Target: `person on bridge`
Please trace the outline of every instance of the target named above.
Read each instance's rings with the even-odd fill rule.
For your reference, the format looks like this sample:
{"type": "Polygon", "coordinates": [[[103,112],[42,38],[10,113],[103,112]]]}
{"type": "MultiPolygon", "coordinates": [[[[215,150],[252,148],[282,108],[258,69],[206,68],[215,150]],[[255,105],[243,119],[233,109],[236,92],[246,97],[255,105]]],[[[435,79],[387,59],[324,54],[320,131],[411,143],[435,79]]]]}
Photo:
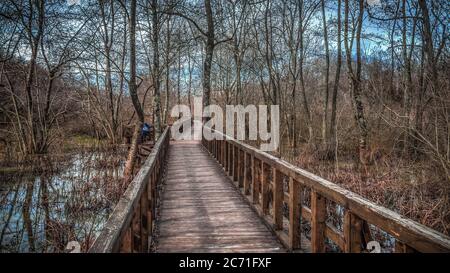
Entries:
{"type": "Polygon", "coordinates": [[[149,139],[150,135],[151,127],[151,125],[147,123],[144,123],[141,130],[141,142],[144,142],[149,139]]]}

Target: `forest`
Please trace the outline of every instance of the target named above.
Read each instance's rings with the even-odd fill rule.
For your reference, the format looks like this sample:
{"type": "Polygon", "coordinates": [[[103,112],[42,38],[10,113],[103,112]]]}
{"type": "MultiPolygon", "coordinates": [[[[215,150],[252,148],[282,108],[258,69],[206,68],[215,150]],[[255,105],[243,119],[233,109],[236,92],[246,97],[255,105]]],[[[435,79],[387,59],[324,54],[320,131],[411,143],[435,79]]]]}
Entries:
{"type": "MultiPolygon", "coordinates": [[[[193,108],[194,97],[202,97],[204,105],[280,105],[280,146],[272,155],[335,183],[367,199],[448,236],[450,232],[450,114],[449,27],[450,2],[440,0],[192,0],[3,0],[0,6],[0,252],[62,252],[69,241],[79,241],[83,251],[89,248],[142,164],[139,145],[142,124],[150,124],[155,142],[176,119],[170,115],[173,106],[183,104],[193,108]]],[[[259,141],[246,141],[257,148],[259,141]]]]}

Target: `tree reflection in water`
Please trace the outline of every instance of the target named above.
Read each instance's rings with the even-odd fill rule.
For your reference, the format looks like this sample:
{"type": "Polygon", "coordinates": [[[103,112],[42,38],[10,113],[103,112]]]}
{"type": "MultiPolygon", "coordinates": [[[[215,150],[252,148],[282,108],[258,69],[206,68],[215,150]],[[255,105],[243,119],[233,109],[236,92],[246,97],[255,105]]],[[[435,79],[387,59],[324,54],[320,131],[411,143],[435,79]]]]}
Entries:
{"type": "Polygon", "coordinates": [[[0,252],[62,252],[69,241],[79,241],[84,252],[92,244],[125,189],[122,180],[124,151],[117,152],[109,151],[107,152],[93,152],[78,154],[72,157],[65,162],[57,162],[46,159],[40,159],[36,165],[38,175],[17,175],[11,178],[1,178],[0,191],[0,252]],[[65,165],[61,171],[53,171],[57,165],[65,165]]]}

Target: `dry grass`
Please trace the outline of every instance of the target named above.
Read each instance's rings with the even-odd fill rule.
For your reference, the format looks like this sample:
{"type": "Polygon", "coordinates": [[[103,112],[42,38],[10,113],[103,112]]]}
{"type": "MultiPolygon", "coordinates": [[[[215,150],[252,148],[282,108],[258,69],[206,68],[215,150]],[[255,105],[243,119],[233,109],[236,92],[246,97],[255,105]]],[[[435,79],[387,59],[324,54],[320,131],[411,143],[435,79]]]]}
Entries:
{"type": "Polygon", "coordinates": [[[337,165],[331,161],[317,160],[318,155],[311,148],[305,148],[301,154],[293,160],[294,164],[327,179],[380,205],[393,210],[405,216],[448,235],[450,231],[450,205],[448,195],[450,191],[449,184],[441,174],[426,160],[416,161],[406,159],[393,155],[384,157],[382,161],[369,166],[361,166],[352,158],[340,159],[337,165]]]}

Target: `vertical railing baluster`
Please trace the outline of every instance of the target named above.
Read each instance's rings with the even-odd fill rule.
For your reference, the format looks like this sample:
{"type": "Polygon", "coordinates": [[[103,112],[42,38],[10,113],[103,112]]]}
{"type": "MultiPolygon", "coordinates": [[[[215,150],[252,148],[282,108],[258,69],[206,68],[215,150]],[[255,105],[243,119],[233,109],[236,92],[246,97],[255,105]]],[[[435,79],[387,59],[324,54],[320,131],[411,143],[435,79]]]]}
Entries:
{"type": "Polygon", "coordinates": [[[234,150],[233,156],[234,154],[233,175],[233,181],[238,181],[239,173],[239,149],[236,145],[233,150],[234,150]]]}
{"type": "Polygon", "coordinates": [[[245,161],[244,163],[245,151],[243,150],[239,150],[238,155],[239,155],[239,159],[238,170],[239,168],[238,175],[238,182],[239,188],[241,188],[243,187],[244,179],[244,173],[245,161]]]}
{"type": "Polygon", "coordinates": [[[149,236],[152,236],[153,230],[153,218],[152,209],[153,211],[152,204],[152,190],[153,176],[151,171],[150,175],[149,182],[148,186],[146,190],[147,196],[147,228],[149,236]]]}
{"type": "Polygon", "coordinates": [[[142,251],[144,252],[148,252],[148,218],[147,214],[148,210],[147,199],[147,186],[146,186],[142,195],[141,196],[140,200],[141,204],[140,203],[141,213],[141,239],[142,251]]]}
{"type": "Polygon", "coordinates": [[[261,207],[263,215],[265,215],[269,213],[269,199],[268,197],[269,189],[268,174],[267,174],[264,161],[261,160],[261,207]]]}
{"type": "Polygon", "coordinates": [[[249,160],[249,156],[244,150],[244,161],[243,186],[244,194],[247,195],[249,194],[249,188],[250,181],[248,175],[249,177],[249,168],[251,168],[249,160]]]}
{"type": "Polygon", "coordinates": [[[232,152],[231,154],[232,149],[232,145],[229,141],[228,144],[228,150],[227,148],[228,154],[228,160],[227,167],[228,165],[227,171],[228,169],[227,175],[230,176],[232,167],[232,152]]]}
{"type": "Polygon", "coordinates": [[[232,176],[234,162],[233,161],[234,158],[233,157],[234,151],[233,153],[234,147],[233,145],[230,141],[229,150],[229,169],[228,176],[232,176]]]}
{"type": "Polygon", "coordinates": [[[252,155],[251,159],[252,177],[252,198],[253,204],[258,204],[259,202],[259,188],[258,184],[259,184],[258,168],[255,156],[252,155]]]}
{"type": "Polygon", "coordinates": [[[222,146],[221,144],[222,148],[221,146],[222,152],[222,165],[224,168],[225,170],[226,162],[226,154],[225,150],[226,144],[226,140],[224,140],[226,139],[222,140],[222,146]]]}
{"type": "Polygon", "coordinates": [[[126,229],[125,233],[122,238],[120,248],[120,252],[125,253],[131,253],[133,249],[133,242],[132,238],[133,234],[132,227],[131,225],[126,229]]]}
{"type": "Polygon", "coordinates": [[[291,177],[289,177],[289,237],[289,246],[291,250],[298,249],[301,247],[301,235],[300,231],[301,219],[301,208],[302,204],[301,197],[301,188],[300,184],[291,177]]]}
{"type": "Polygon", "coordinates": [[[141,215],[140,202],[137,202],[137,205],[134,211],[132,219],[132,231],[133,237],[132,235],[133,243],[133,249],[132,247],[133,252],[141,252],[142,250],[141,237],[141,215]]]}

